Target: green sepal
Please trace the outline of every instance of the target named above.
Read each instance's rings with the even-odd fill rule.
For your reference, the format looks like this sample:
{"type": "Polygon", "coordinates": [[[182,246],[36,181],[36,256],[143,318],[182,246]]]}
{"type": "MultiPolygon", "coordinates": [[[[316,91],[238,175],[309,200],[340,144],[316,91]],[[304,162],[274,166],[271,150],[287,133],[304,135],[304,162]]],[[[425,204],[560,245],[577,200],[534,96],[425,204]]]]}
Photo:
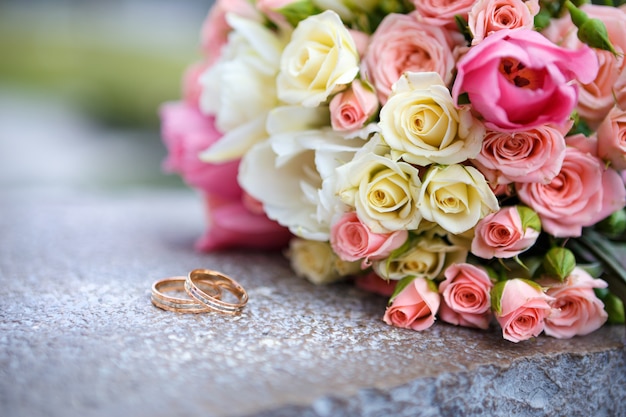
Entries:
{"type": "Polygon", "coordinates": [[[430,279],[426,279],[428,287],[432,292],[438,293],[438,287],[436,283],[432,280],[430,279]]]}
{"type": "Polygon", "coordinates": [[[501,300],[503,291],[507,282],[508,281],[498,281],[493,287],[490,292],[491,306],[491,310],[497,315],[501,314],[501,300]]]}
{"type": "Polygon", "coordinates": [[[604,304],[604,308],[608,315],[607,322],[611,324],[624,324],[626,320],[625,317],[624,305],[622,301],[619,297],[614,294],[610,292],[608,288],[593,288],[596,295],[604,304]]]}
{"type": "Polygon", "coordinates": [[[623,234],[626,230],[626,211],[624,208],[613,213],[609,216],[595,225],[595,229],[610,237],[617,237],[623,234]]]}
{"type": "Polygon", "coordinates": [[[526,231],[526,228],[530,228],[539,232],[541,232],[542,229],[541,225],[541,221],[537,213],[533,210],[528,207],[522,205],[518,205],[517,208],[522,224],[522,229],[526,231]]]}
{"type": "Polygon", "coordinates": [[[393,293],[389,299],[388,304],[391,304],[396,297],[414,280],[418,277],[414,276],[407,276],[397,282],[399,283],[397,283],[393,293]]]}
{"type": "Polygon", "coordinates": [[[301,21],[309,17],[310,16],[318,14],[322,12],[322,9],[313,4],[312,0],[300,0],[292,3],[277,10],[277,12],[284,16],[288,23],[295,27],[301,21]]]}
{"type": "Polygon", "coordinates": [[[572,21],[578,29],[577,35],[580,41],[594,48],[608,51],[617,56],[617,52],[609,39],[607,30],[605,25],[600,19],[594,18],[589,18],[586,13],[578,8],[569,0],[564,3],[571,16],[572,21]]]}
{"type": "Polygon", "coordinates": [[[548,10],[542,7],[535,17],[534,18],[534,25],[535,29],[539,31],[545,28],[550,24],[552,17],[552,13],[548,10]]]}
{"type": "Polygon", "coordinates": [[[471,43],[473,39],[473,35],[470,30],[469,27],[467,20],[462,16],[460,15],[455,15],[454,17],[457,27],[459,31],[464,37],[468,45],[471,45],[471,43]]]}
{"type": "Polygon", "coordinates": [[[558,247],[552,247],[547,253],[544,258],[542,265],[546,274],[551,276],[557,278],[562,282],[571,274],[576,265],[575,257],[572,251],[566,248],[558,247]]]}

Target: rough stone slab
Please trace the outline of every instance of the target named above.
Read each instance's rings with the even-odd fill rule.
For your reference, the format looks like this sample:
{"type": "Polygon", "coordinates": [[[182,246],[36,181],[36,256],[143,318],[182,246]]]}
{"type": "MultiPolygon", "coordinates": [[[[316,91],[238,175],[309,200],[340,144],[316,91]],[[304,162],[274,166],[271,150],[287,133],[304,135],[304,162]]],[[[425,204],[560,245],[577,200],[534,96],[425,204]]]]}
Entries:
{"type": "Polygon", "coordinates": [[[381,322],[385,299],[359,291],[346,283],[318,288],[293,275],[281,254],[257,252],[194,253],[191,245],[204,226],[199,199],[189,190],[128,190],[116,192],[24,191],[12,190],[0,193],[0,415],[65,417],[114,416],[385,416],[480,416],[497,415],[520,416],[564,415],[581,416],[626,416],[626,327],[609,325],[588,336],[565,340],[543,337],[516,345],[503,340],[498,331],[474,331],[438,323],[428,331],[416,332],[393,328],[381,322]],[[231,275],[248,289],[251,300],[241,316],[180,315],[155,308],[149,301],[150,287],[155,280],[201,267],[213,268],[231,275]]]}

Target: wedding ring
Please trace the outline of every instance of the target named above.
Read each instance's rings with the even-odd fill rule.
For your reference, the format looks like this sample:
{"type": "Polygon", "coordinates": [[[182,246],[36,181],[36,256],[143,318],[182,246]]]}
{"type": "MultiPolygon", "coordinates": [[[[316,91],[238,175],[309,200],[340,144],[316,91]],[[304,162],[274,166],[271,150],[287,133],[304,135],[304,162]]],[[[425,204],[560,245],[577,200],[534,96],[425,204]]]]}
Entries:
{"type": "Polygon", "coordinates": [[[187,277],[184,285],[185,289],[190,296],[208,308],[222,313],[231,314],[237,314],[243,309],[248,300],[248,294],[242,286],[230,277],[222,273],[207,269],[195,269],[190,272],[187,277]],[[211,282],[222,289],[230,292],[238,299],[237,303],[227,302],[215,296],[208,294],[200,288],[198,284],[202,282],[211,282]]]}
{"type": "MultiPolygon", "coordinates": [[[[202,313],[212,311],[212,310],[194,299],[179,298],[166,295],[163,292],[183,291],[186,277],[182,276],[176,276],[163,279],[155,282],[152,286],[151,301],[155,306],[165,310],[183,313],[202,313]]],[[[211,280],[203,279],[198,281],[197,285],[216,299],[221,298],[221,288],[211,280]]]]}

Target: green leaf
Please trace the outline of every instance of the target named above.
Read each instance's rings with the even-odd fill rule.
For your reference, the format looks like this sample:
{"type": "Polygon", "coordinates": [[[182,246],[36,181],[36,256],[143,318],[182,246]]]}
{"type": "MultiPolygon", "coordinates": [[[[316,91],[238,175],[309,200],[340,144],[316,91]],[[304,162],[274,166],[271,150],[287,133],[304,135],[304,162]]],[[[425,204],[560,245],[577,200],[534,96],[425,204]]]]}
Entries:
{"type": "Polygon", "coordinates": [[[552,16],[549,10],[545,9],[546,8],[541,8],[539,12],[534,18],[534,27],[539,31],[543,29],[549,25],[551,21],[552,16]]]}
{"type": "Polygon", "coordinates": [[[544,259],[542,264],[546,273],[563,281],[567,278],[576,266],[576,262],[575,257],[572,251],[566,248],[558,247],[554,247],[549,250],[544,259]]]}
{"type": "Polygon", "coordinates": [[[517,208],[518,213],[519,213],[522,224],[522,229],[530,228],[535,230],[541,232],[541,222],[539,217],[536,212],[528,207],[522,205],[518,205],[517,208]]]}
{"type": "Polygon", "coordinates": [[[414,276],[408,276],[403,278],[396,284],[396,285],[395,289],[388,302],[390,305],[396,297],[414,280],[417,278],[414,276]]]}
{"type": "Polygon", "coordinates": [[[490,293],[491,303],[491,308],[494,313],[498,315],[501,314],[501,300],[503,291],[507,282],[508,281],[501,281],[496,283],[492,289],[490,293]]]}
{"type": "Polygon", "coordinates": [[[620,298],[610,292],[603,300],[608,317],[608,323],[615,324],[625,324],[625,316],[624,305],[620,298]]]}
{"type": "Polygon", "coordinates": [[[315,5],[313,3],[311,0],[300,0],[302,1],[297,1],[290,4],[277,10],[281,14],[282,14],[289,23],[293,26],[297,26],[299,22],[309,17],[310,16],[318,14],[323,11],[315,5]]]}

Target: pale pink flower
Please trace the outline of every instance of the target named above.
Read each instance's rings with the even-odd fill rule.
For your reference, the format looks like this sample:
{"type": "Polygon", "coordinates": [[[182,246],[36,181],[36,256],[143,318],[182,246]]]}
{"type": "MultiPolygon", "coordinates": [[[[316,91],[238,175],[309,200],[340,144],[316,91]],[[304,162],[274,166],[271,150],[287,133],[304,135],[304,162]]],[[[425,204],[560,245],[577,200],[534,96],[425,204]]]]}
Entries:
{"type": "Polygon", "coordinates": [[[204,61],[202,62],[198,62],[189,66],[185,71],[183,75],[182,86],[182,95],[185,102],[194,107],[199,108],[199,102],[203,87],[202,86],[199,81],[200,76],[205,72],[208,67],[208,62],[204,61]]]}
{"type": "Polygon", "coordinates": [[[431,327],[434,323],[436,314],[440,305],[440,297],[437,291],[430,286],[428,280],[424,278],[416,278],[401,291],[386,310],[383,319],[387,324],[403,328],[411,329],[419,331],[431,327]]]}
{"type": "Polygon", "coordinates": [[[490,294],[493,284],[488,275],[484,270],[466,263],[452,265],[446,269],[445,274],[446,279],[439,284],[439,291],[443,298],[439,311],[439,316],[443,321],[460,326],[487,329],[492,316],[490,298],[490,294]]]}
{"type": "Polygon", "coordinates": [[[533,30],[534,24],[534,17],[539,11],[539,4],[538,0],[477,0],[468,13],[468,23],[469,29],[473,36],[472,45],[480,43],[484,38],[497,31],[504,29],[524,28],[533,30]]]}
{"type": "Polygon", "coordinates": [[[353,81],[348,89],[334,96],[329,105],[331,116],[331,124],[334,130],[345,132],[349,132],[357,130],[363,127],[368,120],[375,114],[379,106],[375,92],[362,84],[360,80],[357,79],[353,81]]]}
{"type": "Polygon", "coordinates": [[[516,183],[516,189],[520,200],[538,213],[544,230],[555,237],[579,237],[582,232],[582,227],[591,226],[624,206],[626,199],[626,194],[623,181],[615,170],[607,169],[599,158],[573,147],[568,147],[561,171],[549,184],[531,183],[516,183]]]}
{"type": "Polygon", "coordinates": [[[485,119],[487,127],[494,130],[509,131],[527,130],[545,124],[552,123],[558,126],[565,124],[577,102],[578,90],[572,81],[577,79],[584,83],[595,79],[598,67],[594,52],[586,45],[575,51],[559,47],[537,32],[525,29],[503,29],[490,35],[477,45],[471,48],[457,63],[458,73],[452,89],[453,97],[456,103],[460,95],[466,92],[473,107],[485,119]]]}
{"type": "Polygon", "coordinates": [[[419,18],[429,25],[440,26],[446,26],[456,31],[455,15],[459,15],[465,19],[475,0],[412,0],[419,18]]]}
{"type": "Polygon", "coordinates": [[[492,184],[506,184],[514,182],[529,182],[548,183],[559,173],[565,154],[566,143],[561,130],[548,125],[543,125],[532,129],[513,132],[488,131],[483,140],[481,152],[476,157],[473,163],[492,184]]]}
{"type": "Polygon", "coordinates": [[[539,231],[529,227],[524,228],[520,216],[517,206],[507,206],[494,213],[488,215],[479,221],[475,228],[475,233],[471,248],[471,252],[475,255],[485,259],[490,259],[494,257],[501,258],[512,258],[534,245],[540,233],[539,231]]]}
{"type": "Polygon", "coordinates": [[[342,260],[347,261],[354,261],[363,259],[366,264],[372,260],[377,260],[385,258],[394,250],[401,246],[406,240],[408,236],[407,230],[400,230],[389,233],[374,233],[364,224],[358,218],[356,212],[348,212],[341,217],[338,221],[334,223],[331,229],[330,241],[333,249],[342,260]]]}
{"type": "Polygon", "coordinates": [[[548,295],[555,299],[550,303],[552,310],[551,314],[545,323],[545,333],[550,336],[563,339],[579,335],[586,335],[600,328],[608,320],[608,315],[601,300],[595,295],[594,288],[605,288],[609,285],[603,280],[593,278],[583,269],[576,267],[563,283],[553,283],[547,291],[548,295]]]}
{"type": "Polygon", "coordinates": [[[511,341],[516,343],[539,335],[544,329],[546,318],[550,315],[551,309],[549,302],[553,299],[546,295],[537,284],[532,284],[525,280],[521,279],[513,279],[505,281],[500,300],[500,311],[494,311],[495,316],[502,329],[504,339],[511,341]]]}
{"type": "Polygon", "coordinates": [[[611,167],[617,170],[622,170],[626,169],[626,111],[614,106],[598,128],[597,133],[598,146],[597,150],[599,156],[603,159],[611,162],[611,167]]]}
{"type": "MultiPolygon", "coordinates": [[[[585,4],[580,7],[590,18],[598,18],[605,24],[609,39],[619,55],[615,56],[610,52],[598,49],[591,50],[597,57],[599,68],[597,75],[590,80],[578,80],[582,83],[576,108],[580,117],[588,123],[594,130],[613,106],[617,97],[620,106],[626,110],[626,61],[623,56],[626,51],[626,12],[623,8],[619,8],[589,4],[585,4]]],[[[569,15],[562,18],[553,20],[549,26],[543,30],[544,35],[553,42],[569,49],[578,49],[582,44],[577,35],[577,31],[569,15]]]]}
{"type": "Polygon", "coordinates": [[[205,211],[208,224],[205,232],[197,241],[195,246],[197,250],[207,252],[236,248],[250,248],[268,250],[282,248],[287,245],[292,236],[288,229],[271,220],[264,214],[253,213],[245,205],[241,198],[223,199],[214,195],[204,194],[205,211]]]}
{"type": "Polygon", "coordinates": [[[207,163],[200,160],[198,154],[222,138],[222,134],[216,129],[214,118],[203,115],[196,107],[184,102],[173,102],[162,105],[160,109],[162,139],[168,151],[167,157],[163,162],[163,169],[168,172],[178,173],[186,184],[210,194],[216,195],[222,198],[233,199],[240,198],[242,191],[237,182],[237,176],[239,160],[215,164],[207,163]]]}
{"type": "Polygon", "coordinates": [[[404,72],[437,72],[446,85],[452,80],[452,72],[455,63],[452,51],[451,40],[446,30],[417,21],[414,15],[389,14],[383,20],[370,39],[370,43],[363,60],[363,71],[367,79],[372,82],[378,94],[379,99],[383,105],[392,91],[392,87],[404,72]]]}

